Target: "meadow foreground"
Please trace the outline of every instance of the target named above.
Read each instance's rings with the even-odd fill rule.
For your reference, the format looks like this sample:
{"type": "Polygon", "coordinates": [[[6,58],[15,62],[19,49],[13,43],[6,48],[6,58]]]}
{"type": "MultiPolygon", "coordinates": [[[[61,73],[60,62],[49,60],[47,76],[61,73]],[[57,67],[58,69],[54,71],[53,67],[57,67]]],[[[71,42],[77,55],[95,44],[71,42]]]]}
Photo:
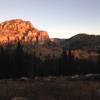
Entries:
{"type": "MultiPolygon", "coordinates": [[[[67,77],[36,77],[33,79],[22,79],[10,80],[12,79],[6,80],[0,80],[0,100],[18,100],[16,99],[12,99],[15,98],[22,98],[22,97],[26,98],[25,100],[100,100],[100,81],[98,80],[80,80],[68,80],[67,77]]],[[[17,99],[19,100],[23,100],[24,99],[17,99]]]]}

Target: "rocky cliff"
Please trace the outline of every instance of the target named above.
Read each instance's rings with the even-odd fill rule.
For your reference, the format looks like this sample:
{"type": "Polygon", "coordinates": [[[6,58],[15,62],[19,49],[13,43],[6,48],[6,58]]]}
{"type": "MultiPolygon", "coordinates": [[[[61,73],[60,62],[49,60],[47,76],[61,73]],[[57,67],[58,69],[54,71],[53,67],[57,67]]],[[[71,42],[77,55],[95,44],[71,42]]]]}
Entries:
{"type": "Polygon", "coordinates": [[[44,31],[41,31],[34,27],[29,21],[25,21],[20,19],[14,19],[12,20],[6,21],[1,23],[0,26],[0,43],[6,43],[10,42],[14,41],[12,42],[22,41],[26,42],[31,41],[31,42],[38,41],[42,42],[49,39],[48,33],[44,31]]]}

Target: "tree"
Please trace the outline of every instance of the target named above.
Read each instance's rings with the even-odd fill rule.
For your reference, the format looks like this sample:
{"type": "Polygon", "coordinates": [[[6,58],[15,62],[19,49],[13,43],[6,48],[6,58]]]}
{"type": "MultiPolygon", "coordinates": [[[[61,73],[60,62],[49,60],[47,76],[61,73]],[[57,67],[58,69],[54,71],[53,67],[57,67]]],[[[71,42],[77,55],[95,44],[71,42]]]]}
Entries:
{"type": "Polygon", "coordinates": [[[68,57],[66,53],[66,49],[64,47],[62,51],[61,58],[59,60],[59,75],[62,75],[67,74],[68,70],[68,57]]]}
{"type": "Polygon", "coordinates": [[[19,41],[16,49],[15,52],[15,69],[16,77],[19,77],[25,74],[24,71],[24,56],[23,47],[19,41]]]}

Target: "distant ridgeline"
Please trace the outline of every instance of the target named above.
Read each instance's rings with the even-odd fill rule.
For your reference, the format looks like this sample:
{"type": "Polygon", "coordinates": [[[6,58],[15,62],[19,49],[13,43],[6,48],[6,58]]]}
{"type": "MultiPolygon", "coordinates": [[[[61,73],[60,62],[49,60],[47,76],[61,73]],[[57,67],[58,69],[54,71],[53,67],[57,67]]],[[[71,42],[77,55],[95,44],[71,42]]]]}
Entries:
{"type": "Polygon", "coordinates": [[[47,32],[38,30],[39,29],[34,28],[30,22],[28,21],[24,21],[19,19],[15,19],[15,20],[6,21],[0,24],[0,78],[18,78],[24,76],[30,77],[39,76],[57,76],[64,75],[83,74],[92,73],[96,74],[96,73],[100,74],[100,36],[91,35],[83,34],[79,34],[69,39],[50,39],[47,32]]]}

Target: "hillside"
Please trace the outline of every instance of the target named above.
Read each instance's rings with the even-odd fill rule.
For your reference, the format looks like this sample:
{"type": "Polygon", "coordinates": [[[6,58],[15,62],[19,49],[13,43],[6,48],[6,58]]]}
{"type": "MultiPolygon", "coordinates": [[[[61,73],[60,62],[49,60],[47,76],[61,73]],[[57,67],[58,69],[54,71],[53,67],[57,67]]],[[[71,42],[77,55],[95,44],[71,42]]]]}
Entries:
{"type": "Polygon", "coordinates": [[[78,34],[68,39],[61,39],[53,38],[49,38],[48,32],[44,31],[42,31],[34,27],[31,23],[32,22],[22,20],[20,19],[13,19],[1,23],[0,26],[0,44],[4,46],[6,45],[4,44],[14,44],[13,46],[19,42],[20,41],[23,46],[24,44],[24,51],[28,51],[26,52],[33,54],[35,52],[38,57],[41,54],[42,59],[47,56],[50,55],[51,57],[56,56],[54,57],[59,57],[61,55],[63,46],[67,50],[69,50],[70,49],[75,57],[82,58],[86,58],[90,57],[91,59],[91,54],[94,58],[94,55],[98,56],[97,51],[99,50],[100,46],[100,36],[96,35],[81,34],[78,34]]]}
{"type": "Polygon", "coordinates": [[[19,19],[14,19],[16,20],[12,20],[6,21],[0,24],[0,67],[0,77],[3,78],[7,78],[14,77],[18,78],[22,76],[27,76],[31,77],[36,76],[45,76],[68,75],[79,74],[94,73],[98,73],[100,61],[100,53],[96,51],[99,51],[100,43],[100,36],[91,35],[83,34],[78,34],[69,39],[50,39],[48,33],[44,31],[42,31],[36,28],[28,21],[24,21],[19,19]]]}
{"type": "Polygon", "coordinates": [[[83,34],[78,34],[68,39],[60,39],[54,38],[50,39],[48,33],[49,32],[43,31],[42,31],[34,27],[31,23],[32,22],[22,20],[20,19],[11,19],[13,20],[6,21],[1,23],[0,26],[0,43],[6,43],[10,42],[11,43],[17,43],[15,42],[21,41],[23,43],[32,43],[34,45],[37,41],[40,44],[46,44],[45,41],[48,41],[48,45],[47,46],[52,48],[56,48],[54,47],[60,48],[64,47],[68,49],[90,49],[94,50],[95,49],[99,49],[100,47],[100,36],[98,35],[91,35],[85,34],[81,33],[83,34]]]}
{"type": "Polygon", "coordinates": [[[100,36],[98,35],[90,35],[83,33],[85,34],[81,33],[83,34],[78,34],[68,39],[53,39],[53,43],[54,42],[58,44],[60,45],[58,46],[64,47],[68,49],[84,49],[89,50],[87,49],[96,50],[100,48],[100,36]]]}
{"type": "MultiPolygon", "coordinates": [[[[69,46],[69,48],[75,48],[78,49],[76,48],[85,49],[90,49],[94,50],[95,48],[95,50],[100,48],[100,36],[98,35],[93,35],[83,34],[80,34],[76,35],[74,37],[70,38],[68,42],[69,46]]],[[[67,46],[67,45],[66,44],[66,46],[67,46]]]]}

